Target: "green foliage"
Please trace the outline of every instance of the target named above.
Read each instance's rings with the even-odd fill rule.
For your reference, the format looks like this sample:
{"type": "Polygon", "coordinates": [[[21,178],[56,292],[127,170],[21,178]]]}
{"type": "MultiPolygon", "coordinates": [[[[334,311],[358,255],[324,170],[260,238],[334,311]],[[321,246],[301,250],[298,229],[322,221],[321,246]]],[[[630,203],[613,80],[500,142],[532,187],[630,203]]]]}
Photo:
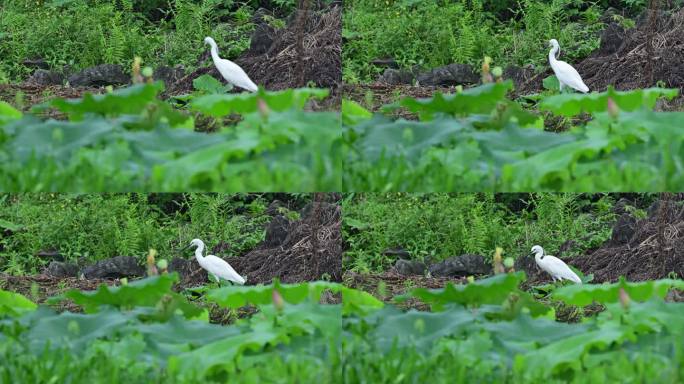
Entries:
{"type": "MultiPolygon", "coordinates": [[[[515,383],[538,382],[586,382],[588,377],[594,382],[635,380],[643,382],[677,381],[684,372],[681,367],[684,351],[678,339],[684,335],[684,325],[675,319],[684,313],[684,303],[666,303],[657,298],[643,302],[634,302],[627,309],[619,304],[608,304],[608,310],[581,323],[570,324],[560,323],[546,317],[534,317],[523,311],[504,317],[491,315],[509,312],[510,299],[516,297],[516,285],[523,280],[520,274],[502,275],[455,288],[450,286],[440,290],[415,290],[405,296],[441,303],[432,312],[400,311],[390,305],[367,315],[348,315],[343,318],[343,329],[349,334],[343,341],[343,382],[371,381],[385,383],[400,377],[412,382],[508,382],[515,383]]],[[[650,282],[655,286],[682,285],[682,280],[650,282]]],[[[593,285],[579,285],[571,287],[578,291],[593,291],[593,285]]],[[[627,283],[628,289],[639,289],[635,283],[627,283]]]]}
{"type": "Polygon", "coordinates": [[[609,5],[589,5],[579,0],[467,1],[463,0],[442,2],[354,0],[345,2],[343,36],[346,40],[343,52],[343,79],[351,83],[372,81],[384,69],[371,65],[372,61],[381,58],[394,58],[403,69],[416,65],[429,68],[456,62],[479,66],[483,56],[490,56],[499,66],[532,64],[538,67],[546,66],[548,50],[543,43],[553,38],[558,39],[569,61],[575,61],[585,57],[599,46],[599,31],[604,27],[598,16],[609,5]]]}
{"type": "Polygon", "coordinates": [[[623,278],[617,283],[606,283],[599,285],[590,285],[585,287],[577,286],[566,286],[554,291],[551,295],[555,298],[563,301],[568,304],[581,306],[585,306],[595,302],[603,304],[610,303],[618,303],[620,296],[620,289],[624,290],[631,299],[639,301],[646,301],[653,297],[664,298],[670,288],[684,289],[684,281],[667,279],[634,283],[627,283],[623,278]]]}
{"type": "Polygon", "coordinates": [[[25,79],[33,69],[21,64],[26,59],[44,58],[53,70],[62,70],[63,65],[70,66],[72,70],[105,63],[123,65],[126,69],[135,56],[140,56],[147,65],[153,66],[182,64],[187,68],[194,68],[197,64],[196,57],[208,48],[202,43],[205,36],[213,36],[222,50],[223,57],[232,58],[248,48],[250,35],[254,28],[250,18],[253,8],[227,2],[208,0],[147,1],[115,0],[91,1],[87,0],[26,2],[22,0],[10,0],[2,2],[0,15],[0,31],[10,31],[5,35],[0,35],[0,73],[6,73],[11,80],[25,79]]]}
{"type": "Polygon", "coordinates": [[[213,77],[211,75],[205,74],[193,80],[193,85],[196,90],[203,93],[212,94],[219,94],[226,93],[230,87],[226,85],[224,85],[213,77]]]}
{"type": "Polygon", "coordinates": [[[432,310],[440,311],[450,304],[456,303],[466,307],[479,307],[489,305],[500,305],[505,302],[501,307],[502,312],[494,311],[488,311],[488,316],[515,318],[522,310],[534,317],[544,315],[550,312],[550,308],[535,301],[529,293],[519,290],[518,285],[526,279],[523,271],[509,274],[500,274],[465,285],[454,285],[450,283],[443,289],[433,290],[422,288],[413,289],[409,294],[397,298],[400,302],[412,297],[419,299],[423,302],[430,305],[432,310]]]}
{"type": "Polygon", "coordinates": [[[134,190],[139,191],[243,191],[248,190],[271,191],[328,191],[341,189],[341,160],[339,115],[332,112],[304,112],[303,107],[309,97],[325,98],[327,90],[303,89],[240,95],[205,95],[192,100],[193,108],[215,116],[222,116],[234,112],[242,113],[242,121],[213,133],[193,132],[194,120],[155,96],[164,89],[162,83],[135,85],[102,95],[85,95],[82,99],[72,100],[55,99],[48,104],[69,115],[70,121],[52,120],[42,121],[31,115],[18,119],[10,110],[8,119],[0,119],[0,157],[4,160],[0,172],[0,191],[70,191],[81,192],[134,190]]]}
{"type": "Polygon", "coordinates": [[[171,317],[175,313],[181,313],[189,319],[202,315],[202,310],[189,303],[185,297],[170,291],[172,285],[178,282],[178,275],[174,273],[165,275],[155,276],[118,287],[109,287],[103,284],[95,292],[83,292],[73,289],[66,292],[62,295],[51,300],[52,304],[65,299],[70,299],[76,304],[82,307],[86,313],[94,313],[99,311],[102,306],[111,306],[121,310],[131,309],[135,307],[156,307],[155,316],[171,317]]]}
{"type": "MultiPolygon", "coordinates": [[[[0,320],[0,356],[4,360],[0,370],[0,380],[20,378],[43,382],[49,379],[62,382],[92,379],[92,382],[115,382],[124,379],[134,382],[191,382],[221,380],[231,376],[231,382],[249,383],[265,381],[285,383],[295,380],[332,382],[340,376],[339,348],[341,341],[341,305],[322,305],[309,298],[297,304],[286,304],[277,311],[270,301],[257,304],[258,315],[240,320],[236,324],[223,326],[187,319],[172,313],[167,316],[149,317],[149,309],[168,306],[168,296],[178,295],[169,290],[173,277],[159,276],[139,281],[136,285],[117,289],[102,287],[95,293],[70,294],[79,301],[88,296],[88,304],[112,304],[113,298],[117,305],[104,307],[94,313],[79,314],[67,312],[58,314],[45,307],[19,318],[0,320]],[[101,377],[92,377],[86,365],[96,365],[101,377]]],[[[247,301],[254,303],[259,302],[254,293],[246,293],[247,301]]],[[[307,283],[290,286],[308,291],[307,283]]]]}
{"type": "Polygon", "coordinates": [[[523,195],[490,194],[358,194],[343,201],[343,237],[347,246],[343,261],[344,268],[361,272],[386,270],[396,261],[382,254],[388,249],[400,247],[408,251],[413,259],[434,262],[453,256],[469,253],[491,257],[496,247],[502,247],[506,256],[517,258],[528,255],[533,244],[542,244],[549,253],[554,254],[564,241],[572,239],[578,247],[569,254],[574,255],[599,245],[610,237],[614,216],[611,209],[613,203],[610,196],[587,196],[572,194],[554,194],[550,193],[523,195]],[[510,208],[522,204],[527,206],[520,211],[510,208]]]}
{"type": "Polygon", "coordinates": [[[1,290],[0,291],[0,317],[11,316],[20,316],[28,312],[34,311],[37,307],[37,305],[22,295],[17,293],[1,290]]]}
{"type": "Polygon", "coordinates": [[[481,85],[483,86],[468,89],[462,92],[450,95],[444,95],[441,93],[436,93],[432,98],[424,99],[404,98],[398,102],[385,107],[384,110],[392,110],[401,107],[403,107],[414,113],[418,114],[421,120],[432,120],[436,115],[445,114],[452,116],[466,117],[467,115],[488,113],[493,110],[500,103],[504,101],[506,93],[514,88],[511,80],[500,83],[492,83],[481,85]]]}
{"type": "Polygon", "coordinates": [[[259,109],[259,102],[265,102],[269,109],[279,112],[287,111],[292,109],[301,110],[309,99],[313,98],[318,99],[323,99],[329,94],[329,90],[325,89],[300,88],[266,93],[262,90],[256,93],[224,94],[217,94],[202,96],[193,100],[190,106],[195,110],[214,117],[222,117],[234,113],[244,114],[257,112],[259,109]]]}
{"type": "MultiPolygon", "coordinates": [[[[682,371],[684,325],[679,320],[684,314],[682,303],[665,303],[659,298],[633,303],[628,307],[608,303],[606,312],[574,324],[560,323],[543,316],[532,316],[525,310],[510,312],[511,301],[520,293],[516,286],[524,280],[524,274],[498,276],[463,286],[431,291],[416,290],[406,296],[441,303],[433,312],[401,311],[390,305],[371,308],[360,305],[368,301],[367,296],[348,294],[344,300],[353,303],[345,313],[341,304],[325,305],[317,303],[317,295],[308,295],[325,286],[329,289],[343,288],[336,284],[316,282],[287,285],[293,295],[279,305],[262,294],[275,289],[280,291],[285,286],[241,287],[233,291],[258,308],[257,314],[231,325],[222,326],[175,316],[151,318],[141,317],[146,307],[120,308],[107,307],[90,314],[56,313],[45,307],[18,317],[0,319],[0,379],[77,381],[90,379],[94,382],[184,382],[217,381],[285,383],[299,380],[324,382],[396,382],[396,378],[413,382],[469,382],[474,380],[519,383],[547,381],[552,382],[610,382],[631,379],[641,382],[677,382],[682,371]]],[[[155,287],[163,294],[158,278],[140,281],[140,287],[155,287]]],[[[656,281],[653,286],[681,285],[681,281],[656,281]]],[[[220,289],[208,293],[227,298],[227,291],[220,289]]],[[[578,289],[592,290],[592,286],[583,286],[578,289]]]]}
{"type": "Polygon", "coordinates": [[[0,101],[0,124],[8,122],[12,120],[20,119],[22,117],[22,113],[17,110],[10,105],[5,102],[0,101]]]}
{"type": "Polygon", "coordinates": [[[608,99],[612,99],[621,111],[633,111],[643,109],[653,109],[658,99],[662,96],[668,99],[672,99],[678,95],[678,89],[664,89],[658,88],[640,89],[624,92],[616,91],[610,86],[607,91],[601,93],[579,94],[575,93],[555,95],[543,99],[540,105],[540,110],[548,110],[552,112],[556,115],[571,117],[579,114],[583,112],[594,114],[608,111],[608,99]]]}
{"type": "Polygon", "coordinates": [[[348,125],[354,125],[364,120],[368,119],[372,117],[372,113],[363,108],[362,106],[355,102],[347,99],[343,99],[341,109],[342,110],[343,124],[348,125]]]}
{"type": "Polygon", "coordinates": [[[543,79],[543,85],[544,89],[548,90],[555,91],[559,90],[560,83],[555,75],[551,75],[543,79]]]}
{"type": "Polygon", "coordinates": [[[655,112],[651,110],[659,96],[674,97],[678,91],[657,88],[619,92],[613,90],[585,95],[563,94],[542,98],[540,106],[559,116],[572,116],[583,111],[591,113],[592,119],[564,132],[556,133],[540,130],[544,125],[543,119],[527,112],[517,103],[506,99],[504,94],[510,82],[483,85],[458,94],[446,96],[437,93],[432,98],[419,100],[407,98],[385,108],[393,109],[401,105],[419,116],[419,121],[392,118],[378,114],[369,119],[351,120],[343,116],[343,120],[354,124],[345,126],[343,134],[346,146],[344,184],[346,190],[446,192],[495,190],[505,192],[532,191],[658,191],[679,189],[684,183],[684,173],[674,159],[681,157],[683,148],[681,135],[677,134],[680,120],[684,119],[682,112],[655,112]],[[613,100],[618,110],[608,109],[608,100],[613,100]]]}
{"type": "Polygon", "coordinates": [[[322,281],[305,284],[280,284],[276,282],[272,285],[265,286],[261,285],[253,286],[230,286],[212,290],[208,295],[208,300],[229,308],[239,308],[249,304],[261,305],[270,304],[275,290],[287,303],[299,304],[306,300],[319,301],[323,291],[341,292],[343,305],[343,313],[359,313],[367,309],[380,308],[383,304],[368,293],[348,288],[340,284],[322,281]]]}
{"type": "Polygon", "coordinates": [[[38,273],[50,260],[33,256],[42,251],[57,251],[69,262],[74,262],[83,257],[87,263],[120,255],[139,257],[142,263],[150,248],[156,249],[160,258],[170,260],[177,256],[189,258],[193,253],[180,250],[194,238],[202,238],[210,249],[221,242],[230,244],[229,248],[222,251],[221,256],[239,256],[251,250],[264,239],[264,226],[271,218],[264,212],[271,196],[187,194],[171,195],[158,194],[154,195],[92,194],[81,195],[23,194],[19,195],[0,195],[0,218],[11,225],[6,225],[10,231],[3,238],[0,253],[0,270],[12,274],[38,273]]]}

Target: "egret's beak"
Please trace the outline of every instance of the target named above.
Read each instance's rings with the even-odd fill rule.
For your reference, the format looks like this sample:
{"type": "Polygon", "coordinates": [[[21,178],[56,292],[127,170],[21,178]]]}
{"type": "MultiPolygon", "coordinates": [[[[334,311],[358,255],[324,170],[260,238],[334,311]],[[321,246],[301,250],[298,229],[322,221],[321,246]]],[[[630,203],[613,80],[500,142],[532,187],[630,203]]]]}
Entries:
{"type": "Polygon", "coordinates": [[[195,245],[191,243],[192,244],[190,244],[186,246],[181,249],[183,251],[189,249],[193,246],[195,245]]]}

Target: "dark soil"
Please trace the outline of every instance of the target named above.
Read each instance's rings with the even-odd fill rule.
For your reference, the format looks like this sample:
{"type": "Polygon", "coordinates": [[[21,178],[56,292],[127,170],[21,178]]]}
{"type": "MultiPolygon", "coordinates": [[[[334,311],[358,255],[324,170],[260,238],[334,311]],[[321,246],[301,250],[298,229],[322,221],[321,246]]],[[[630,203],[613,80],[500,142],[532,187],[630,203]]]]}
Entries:
{"type": "Polygon", "coordinates": [[[292,283],[325,279],[339,282],[342,278],[342,268],[341,264],[342,254],[341,224],[342,216],[341,209],[339,205],[324,202],[317,202],[312,204],[312,212],[307,216],[291,224],[286,237],[282,244],[276,245],[265,243],[256,249],[241,257],[228,259],[228,262],[245,275],[249,284],[270,283],[273,278],[279,278],[281,282],[292,283]]]}
{"type": "Polygon", "coordinates": [[[666,87],[684,89],[684,21],[684,8],[669,15],[664,12],[658,15],[642,17],[640,24],[635,28],[626,31],[625,36],[617,51],[603,55],[599,50],[577,65],[578,72],[585,74],[585,82],[591,89],[604,90],[611,84],[617,89],[625,89],[646,88],[655,85],[655,81],[662,81],[666,87]],[[650,41],[654,46],[649,48],[650,41]]]}
{"type": "MultiPolygon", "coordinates": [[[[0,101],[4,101],[16,106],[20,102],[23,111],[27,111],[33,106],[57,97],[68,99],[71,98],[80,98],[86,93],[98,94],[106,92],[104,88],[74,87],[70,87],[59,85],[41,86],[30,84],[0,84],[0,101]]],[[[53,109],[51,109],[43,115],[45,117],[66,119],[65,115],[53,109]]]]}
{"type": "MultiPolygon", "coordinates": [[[[20,293],[36,303],[44,303],[48,298],[62,293],[71,289],[88,290],[95,290],[102,284],[106,284],[112,286],[120,285],[120,279],[89,279],[67,278],[60,278],[48,276],[43,274],[30,276],[13,276],[4,274],[0,274],[0,289],[20,293]]],[[[57,309],[62,310],[68,310],[74,312],[80,312],[81,308],[69,300],[61,302],[57,309]]]]}
{"type": "Polygon", "coordinates": [[[614,237],[601,247],[589,254],[576,257],[572,260],[572,264],[587,274],[594,273],[594,282],[616,282],[620,276],[625,276],[628,281],[640,281],[666,278],[673,273],[680,277],[684,277],[684,194],[665,194],[664,198],[655,203],[649,210],[648,217],[634,222],[631,226],[623,220],[618,220],[614,229],[614,237]]]}

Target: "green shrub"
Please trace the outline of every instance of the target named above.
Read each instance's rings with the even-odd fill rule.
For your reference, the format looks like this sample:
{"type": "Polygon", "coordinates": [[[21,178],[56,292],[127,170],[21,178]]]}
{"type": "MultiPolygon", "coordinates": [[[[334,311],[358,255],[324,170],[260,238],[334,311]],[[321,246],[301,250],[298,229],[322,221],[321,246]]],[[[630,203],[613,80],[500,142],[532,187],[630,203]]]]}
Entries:
{"type": "Polygon", "coordinates": [[[525,198],[517,196],[507,204],[498,200],[505,199],[507,195],[479,194],[407,194],[403,193],[391,194],[368,193],[356,195],[347,199],[344,204],[343,236],[348,247],[343,264],[346,268],[359,271],[381,271],[392,265],[394,258],[383,255],[385,249],[400,247],[409,251],[413,259],[435,262],[451,256],[473,253],[491,257],[496,247],[503,247],[506,256],[519,257],[528,255],[533,244],[541,244],[550,252],[555,252],[565,240],[575,240],[577,247],[569,254],[576,254],[599,245],[611,236],[610,224],[614,217],[610,209],[614,203],[609,195],[592,200],[576,194],[532,194],[525,198]],[[530,207],[520,212],[512,212],[508,206],[521,203],[530,207]]]}
{"type": "Polygon", "coordinates": [[[184,194],[169,196],[170,200],[160,200],[159,204],[148,200],[148,194],[89,194],[75,195],[36,193],[34,194],[2,195],[0,206],[0,224],[13,230],[3,238],[0,253],[0,270],[13,274],[36,273],[50,261],[34,256],[38,251],[57,251],[68,261],[72,262],[82,257],[91,262],[105,258],[121,255],[138,257],[142,261],[150,248],[156,249],[160,258],[169,260],[178,256],[188,258],[192,256],[192,251],[180,252],[193,238],[202,238],[210,248],[222,242],[231,246],[222,250],[221,255],[230,256],[239,256],[249,251],[264,239],[264,226],[271,218],[265,214],[266,200],[257,198],[245,206],[244,200],[248,196],[217,194],[184,194]],[[160,206],[175,206],[172,211],[165,212],[160,206]]]}
{"type": "Polygon", "coordinates": [[[398,1],[355,0],[345,2],[343,35],[346,39],[343,51],[343,78],[349,83],[366,82],[374,79],[382,69],[371,64],[375,58],[394,58],[401,67],[407,68],[416,65],[429,68],[456,62],[479,66],[484,56],[492,57],[495,64],[499,66],[533,64],[539,67],[545,66],[548,53],[546,42],[552,38],[558,39],[569,60],[574,61],[585,57],[599,45],[598,33],[602,27],[599,17],[601,10],[596,6],[586,6],[583,1],[572,0],[497,2],[479,0],[435,1],[398,1]]]}

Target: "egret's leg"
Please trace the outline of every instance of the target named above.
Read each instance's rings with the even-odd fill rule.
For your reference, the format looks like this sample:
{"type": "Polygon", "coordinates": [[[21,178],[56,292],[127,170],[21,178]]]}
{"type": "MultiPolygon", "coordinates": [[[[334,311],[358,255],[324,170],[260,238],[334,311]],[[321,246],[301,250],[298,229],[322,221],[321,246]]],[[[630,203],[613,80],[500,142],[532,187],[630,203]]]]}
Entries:
{"type": "Polygon", "coordinates": [[[560,87],[560,93],[563,93],[564,84],[563,83],[559,81],[560,87]]]}

